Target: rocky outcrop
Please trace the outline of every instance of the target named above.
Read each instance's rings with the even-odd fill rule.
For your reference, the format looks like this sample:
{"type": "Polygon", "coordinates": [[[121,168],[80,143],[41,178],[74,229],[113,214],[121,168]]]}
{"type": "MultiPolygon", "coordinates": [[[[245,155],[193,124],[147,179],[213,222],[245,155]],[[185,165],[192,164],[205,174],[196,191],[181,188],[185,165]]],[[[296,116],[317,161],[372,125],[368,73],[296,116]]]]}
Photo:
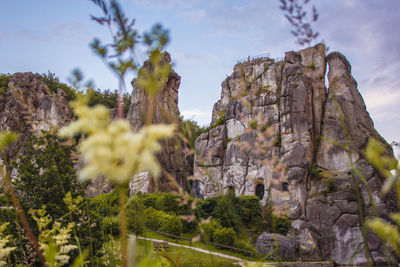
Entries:
{"type": "MultiPolygon", "coordinates": [[[[180,132],[180,115],[178,107],[178,91],[181,81],[181,77],[172,69],[166,83],[156,94],[153,103],[149,102],[148,93],[137,85],[135,78],[132,82],[133,90],[132,89],[131,104],[127,115],[127,119],[135,130],[139,130],[145,125],[148,115],[149,105],[153,105],[149,123],[156,124],[164,123],[167,124],[175,124],[177,128],[177,132],[180,132]]],[[[141,173],[134,178],[130,185],[131,193],[136,191],[147,192],[152,192],[157,188],[164,191],[178,190],[178,186],[188,191],[190,186],[186,180],[192,173],[193,166],[191,166],[189,158],[189,149],[176,134],[175,137],[162,142],[163,149],[158,155],[162,171],[161,177],[155,181],[151,178],[147,172],[141,173]]],[[[163,52],[163,63],[170,63],[171,59],[169,53],[163,52]]],[[[144,63],[144,68],[152,68],[150,61],[144,63]]]]}
{"type": "Polygon", "coordinates": [[[381,241],[371,233],[366,233],[367,245],[363,241],[360,215],[386,217],[396,206],[392,196],[381,197],[380,190],[384,179],[364,160],[363,151],[369,138],[373,137],[383,144],[388,145],[376,131],[351,73],[351,66],[345,57],[336,51],[326,56],[324,44],[319,45],[296,52],[287,52],[284,61],[277,62],[269,58],[245,61],[234,66],[233,72],[222,84],[221,99],[214,105],[210,132],[203,133],[196,141],[194,175],[199,181],[201,195],[206,198],[233,188],[237,194],[258,195],[264,205],[272,200],[277,212],[287,214],[292,221],[291,236],[299,242],[300,254],[304,260],[330,259],[340,264],[364,264],[369,257],[376,264],[386,262],[381,241]],[[329,90],[325,86],[325,75],[328,67],[329,90]],[[363,180],[367,183],[371,191],[371,200],[363,180]],[[372,200],[379,209],[374,212],[372,200]]]}
{"type": "Polygon", "coordinates": [[[261,255],[265,255],[267,259],[271,260],[280,261],[296,261],[299,256],[298,246],[295,240],[278,234],[272,234],[264,233],[259,236],[257,240],[255,245],[257,252],[261,255]],[[278,244],[278,250],[276,248],[278,244]]]}
{"type": "Polygon", "coordinates": [[[0,131],[6,130],[18,132],[19,134],[18,144],[25,143],[32,133],[38,134],[42,130],[46,130],[55,129],[67,123],[72,120],[73,115],[68,106],[68,101],[66,95],[63,90],[59,89],[56,93],[51,92],[43,81],[41,74],[25,73],[16,73],[10,76],[10,80],[4,94],[0,94],[0,131]]]}

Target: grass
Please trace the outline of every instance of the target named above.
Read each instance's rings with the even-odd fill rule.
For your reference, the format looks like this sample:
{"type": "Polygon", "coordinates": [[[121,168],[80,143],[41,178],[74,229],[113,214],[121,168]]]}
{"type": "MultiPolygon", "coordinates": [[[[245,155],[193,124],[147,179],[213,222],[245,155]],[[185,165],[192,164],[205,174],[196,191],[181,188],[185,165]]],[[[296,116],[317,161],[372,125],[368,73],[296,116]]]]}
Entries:
{"type": "MultiPolygon", "coordinates": [[[[236,261],[213,255],[202,253],[191,249],[174,247],[170,245],[166,252],[170,256],[175,260],[180,250],[182,250],[181,254],[179,258],[180,265],[178,266],[185,267],[194,266],[198,267],[207,266],[222,266],[220,267],[229,266],[239,266],[236,261]]],[[[137,243],[136,254],[137,259],[139,260],[148,254],[149,252],[154,254],[154,257],[160,257],[157,252],[153,250],[153,242],[139,239],[137,243]]]]}
{"type": "MultiPolygon", "coordinates": [[[[178,241],[172,238],[167,237],[160,234],[155,233],[147,231],[142,237],[158,239],[183,245],[185,245],[194,247],[204,249],[215,252],[217,252],[232,256],[243,259],[243,260],[252,261],[257,261],[258,259],[256,258],[247,256],[227,250],[221,249],[219,249],[214,246],[209,244],[205,244],[202,242],[193,242],[191,246],[189,240],[186,240],[178,239],[178,241]]],[[[186,235],[184,234],[181,236],[190,238],[193,236],[186,235]]]]}

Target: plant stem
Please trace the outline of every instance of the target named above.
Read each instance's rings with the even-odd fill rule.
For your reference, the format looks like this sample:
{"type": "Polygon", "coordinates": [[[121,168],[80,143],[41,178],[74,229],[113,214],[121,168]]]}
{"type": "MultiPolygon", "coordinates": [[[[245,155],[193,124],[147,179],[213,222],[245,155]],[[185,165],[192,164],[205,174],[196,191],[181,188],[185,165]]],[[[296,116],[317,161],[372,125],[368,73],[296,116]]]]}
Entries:
{"type": "Polygon", "coordinates": [[[119,192],[120,210],[119,218],[120,238],[121,260],[121,266],[123,267],[127,267],[127,216],[126,212],[127,194],[127,187],[118,187],[119,192]]]}
{"type": "Polygon", "coordinates": [[[32,244],[37,255],[42,266],[47,266],[46,261],[40,249],[39,245],[26,217],[21,205],[16,195],[10,179],[9,170],[7,166],[7,158],[4,152],[3,154],[4,168],[0,165],[2,172],[3,181],[6,188],[10,196],[20,221],[23,227],[26,232],[29,239],[32,244]]]}

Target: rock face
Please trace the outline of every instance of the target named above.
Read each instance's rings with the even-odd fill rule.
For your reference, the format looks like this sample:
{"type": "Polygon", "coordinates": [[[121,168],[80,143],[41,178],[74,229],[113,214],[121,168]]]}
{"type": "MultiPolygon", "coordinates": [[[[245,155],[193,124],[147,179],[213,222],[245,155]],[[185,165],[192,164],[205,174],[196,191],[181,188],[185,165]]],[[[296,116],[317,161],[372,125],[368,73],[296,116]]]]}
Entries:
{"type": "Polygon", "coordinates": [[[325,56],[325,45],[319,45],[296,52],[287,52],[284,61],[276,62],[269,58],[260,58],[235,65],[233,72],[222,84],[221,99],[214,105],[210,132],[203,133],[196,141],[194,175],[200,183],[200,192],[203,197],[209,197],[233,188],[237,194],[258,195],[264,205],[271,200],[277,212],[286,213],[292,221],[291,237],[295,238],[299,243],[301,257],[305,260],[329,259],[341,264],[365,264],[368,257],[376,264],[386,262],[381,241],[371,233],[367,233],[368,247],[363,243],[359,205],[365,215],[378,215],[384,218],[397,207],[392,196],[383,197],[379,194],[384,179],[364,160],[363,151],[369,138],[373,137],[383,144],[388,144],[376,131],[351,73],[351,66],[344,56],[337,52],[325,56]],[[366,179],[379,214],[374,213],[366,186],[361,180],[360,174],[366,179]],[[325,75],[328,66],[329,90],[325,86],[325,75]]]}
{"type": "Polygon", "coordinates": [[[20,133],[19,142],[25,142],[28,137],[33,133],[40,133],[41,130],[49,130],[53,127],[59,127],[67,123],[72,120],[73,115],[68,106],[68,101],[64,92],[60,89],[55,93],[51,92],[43,81],[41,75],[30,73],[15,73],[10,78],[8,88],[4,94],[0,94],[0,131],[6,130],[15,131],[20,133]]]}
{"type": "MultiPolygon", "coordinates": [[[[147,172],[141,173],[134,178],[130,185],[131,193],[138,190],[142,192],[151,192],[155,190],[157,185],[152,182],[158,182],[158,189],[165,191],[178,190],[177,185],[185,190],[188,190],[188,183],[186,179],[192,174],[193,166],[190,165],[188,149],[177,136],[162,142],[163,149],[158,155],[162,170],[162,174],[158,181],[153,181],[147,172]]],[[[178,90],[181,82],[181,78],[176,72],[172,70],[164,87],[156,93],[155,99],[153,105],[153,114],[151,114],[151,123],[156,124],[163,123],[168,124],[173,123],[178,127],[177,132],[179,132],[180,122],[180,113],[178,107],[178,90]]],[[[133,89],[131,99],[131,104],[127,115],[127,119],[131,124],[135,130],[141,129],[145,124],[150,103],[149,102],[148,93],[136,85],[136,78],[132,82],[133,89]]],[[[164,51],[163,58],[163,62],[171,62],[170,54],[164,51]]],[[[151,63],[148,61],[144,63],[144,68],[152,68],[151,63]]]]}
{"type": "Polygon", "coordinates": [[[299,256],[299,253],[296,241],[290,238],[283,236],[279,234],[270,234],[264,233],[259,236],[256,242],[256,249],[259,254],[263,255],[267,255],[267,258],[271,260],[282,261],[296,261],[299,256]],[[272,252],[276,249],[276,243],[280,248],[273,253],[272,252]]]}

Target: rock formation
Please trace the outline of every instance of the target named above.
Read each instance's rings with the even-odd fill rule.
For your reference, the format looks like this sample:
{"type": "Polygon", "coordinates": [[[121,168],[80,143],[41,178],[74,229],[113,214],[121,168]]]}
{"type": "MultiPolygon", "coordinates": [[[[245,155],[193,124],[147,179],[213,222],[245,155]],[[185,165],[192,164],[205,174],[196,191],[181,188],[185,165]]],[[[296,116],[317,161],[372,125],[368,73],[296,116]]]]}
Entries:
{"type": "Polygon", "coordinates": [[[41,130],[49,130],[55,127],[59,127],[67,123],[72,120],[73,115],[68,106],[68,101],[63,90],[59,89],[56,93],[51,92],[43,81],[41,74],[25,73],[16,73],[11,75],[8,87],[4,94],[0,94],[0,131],[6,130],[19,132],[19,143],[24,142],[29,138],[32,133],[39,134],[41,130]]]}
{"type": "Polygon", "coordinates": [[[277,212],[287,214],[292,221],[291,236],[299,242],[300,254],[304,260],[330,259],[340,264],[365,264],[368,257],[376,264],[386,262],[382,244],[374,234],[367,233],[368,247],[363,242],[359,205],[364,215],[369,216],[379,215],[384,218],[396,207],[392,196],[382,197],[379,191],[384,180],[364,158],[363,151],[369,138],[373,137],[386,146],[386,141],[377,133],[360,94],[357,89],[357,84],[351,75],[351,66],[344,56],[337,52],[325,56],[325,45],[319,44],[297,52],[287,52],[283,61],[277,62],[269,58],[259,58],[236,64],[231,75],[222,84],[221,99],[214,105],[210,130],[196,140],[194,175],[200,183],[201,196],[207,197],[224,192],[228,189],[234,189],[237,194],[258,195],[264,204],[272,201],[277,212]],[[361,178],[365,178],[374,199],[379,214],[375,214],[368,191],[361,178]],[[325,87],[325,76],[328,65],[329,91],[325,87]],[[286,167],[280,168],[278,161],[286,167]]]}
{"type": "MultiPolygon", "coordinates": [[[[188,191],[188,184],[186,179],[192,174],[193,166],[190,165],[188,149],[177,135],[173,138],[162,142],[163,148],[158,155],[162,170],[162,174],[158,181],[153,181],[147,172],[141,173],[134,178],[130,185],[131,191],[151,192],[156,189],[154,182],[158,182],[158,189],[165,191],[178,191],[177,185],[183,189],[188,191]]],[[[178,107],[178,91],[181,81],[181,77],[172,69],[166,84],[156,94],[153,106],[153,114],[151,114],[151,123],[156,124],[164,123],[167,124],[173,123],[178,127],[177,132],[180,132],[180,113],[178,107]]],[[[147,112],[149,108],[149,100],[148,93],[136,84],[136,78],[132,82],[133,88],[131,98],[131,104],[127,115],[127,119],[131,124],[135,130],[139,130],[145,125],[146,121],[147,112]]],[[[171,59],[169,53],[163,52],[163,63],[170,63],[171,59]]],[[[150,61],[145,61],[143,68],[152,68],[150,61]]]]}

